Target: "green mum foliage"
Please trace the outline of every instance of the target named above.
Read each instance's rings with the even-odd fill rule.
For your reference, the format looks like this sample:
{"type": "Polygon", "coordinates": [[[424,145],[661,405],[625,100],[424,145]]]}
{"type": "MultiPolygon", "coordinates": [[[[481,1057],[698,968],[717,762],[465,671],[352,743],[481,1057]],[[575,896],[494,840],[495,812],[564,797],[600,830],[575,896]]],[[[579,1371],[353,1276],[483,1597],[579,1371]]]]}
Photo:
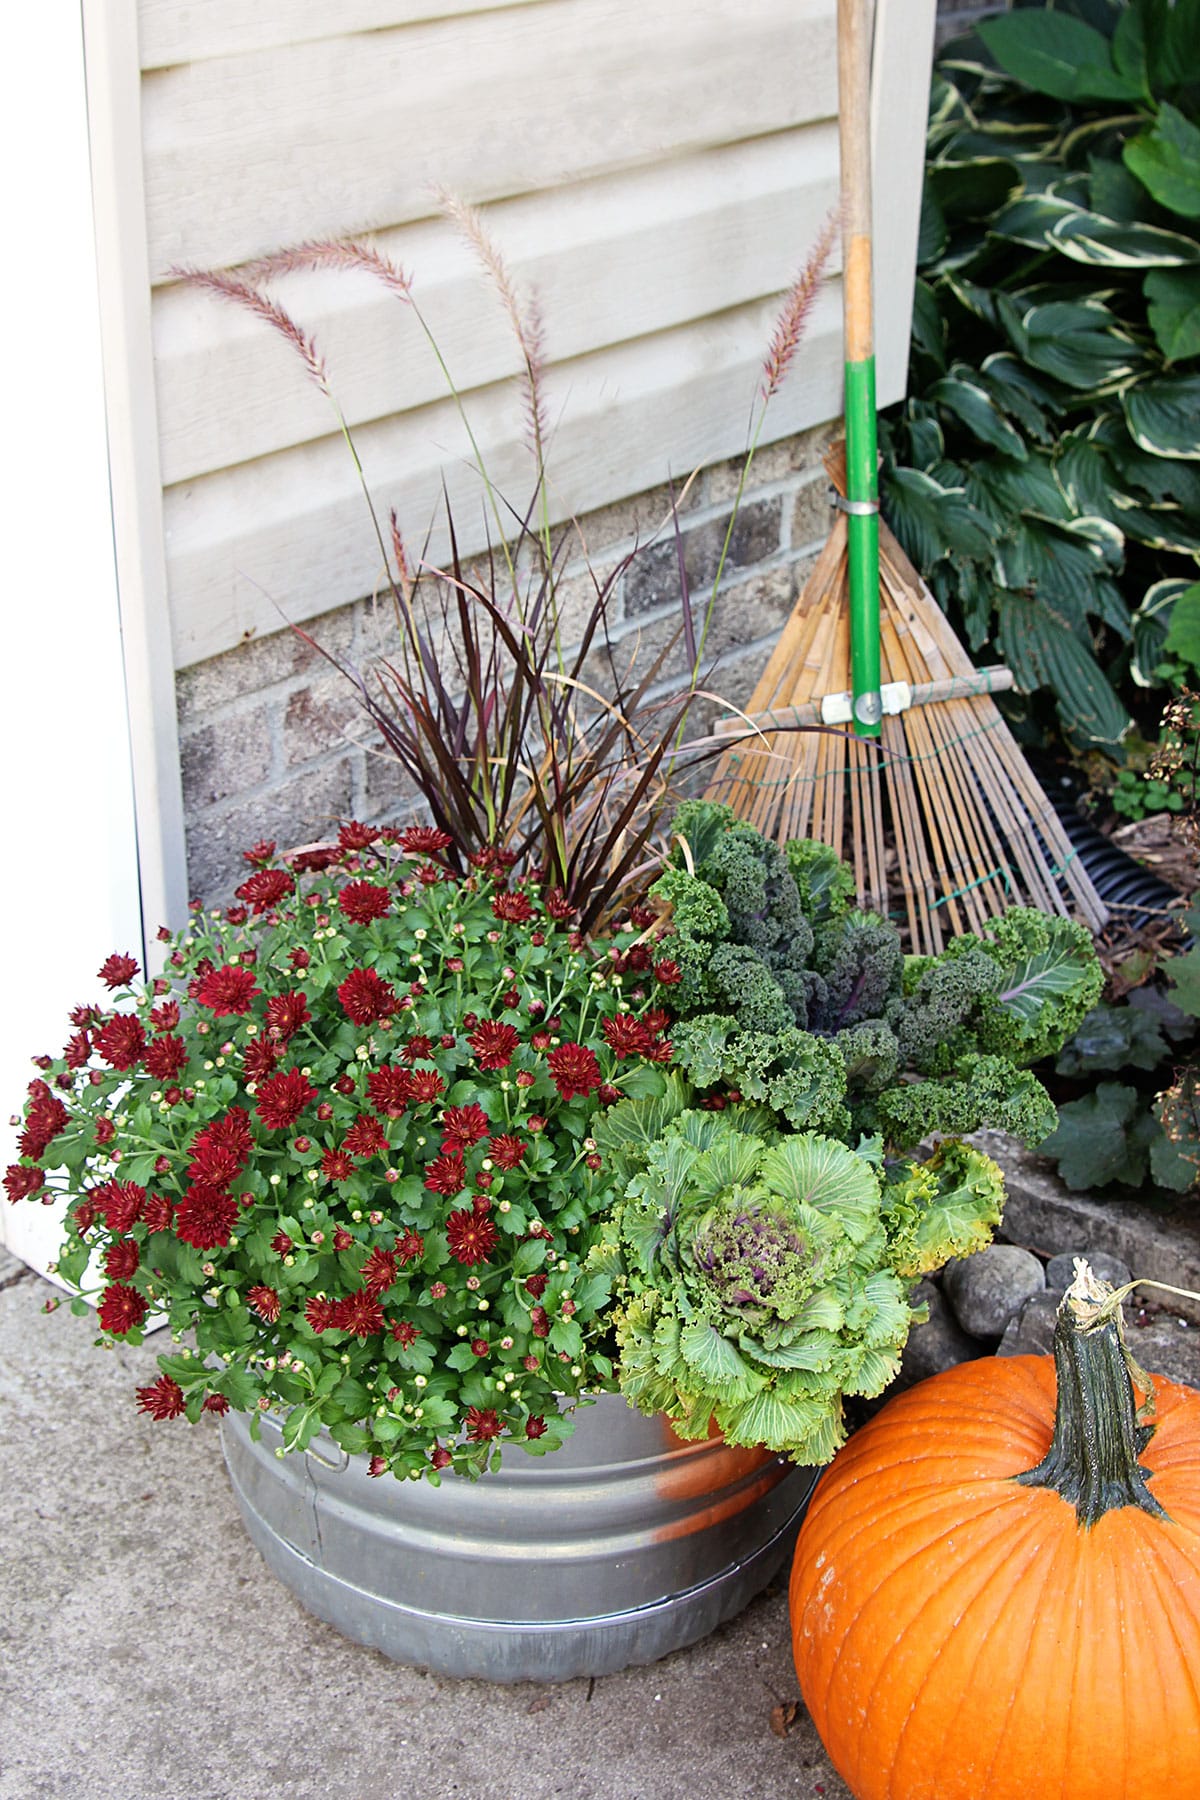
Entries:
{"type": "Polygon", "coordinates": [[[695,801],[686,807],[687,842],[710,847],[690,871],[670,866],[651,892],[669,921],[663,943],[683,978],[663,992],[678,1021],[671,1027],[676,1065],[696,1087],[763,1103],[795,1130],[821,1132],[853,1146],[862,1134],[882,1133],[893,1150],[909,1149],[929,1133],[963,1134],[985,1127],[1011,1131],[1033,1146],[1055,1127],[1054,1107],[1028,1065],[1059,1049],[1098,1001],[1103,976],[1086,929],[1070,921],[1017,907],[980,934],[964,934],[937,957],[905,957],[896,925],[848,905],[852,877],[827,847],[797,840],[780,851],[747,825],[733,825],[728,809],[695,801]]]}
{"type": "Polygon", "coordinates": [[[705,1437],[714,1418],[730,1443],[767,1446],[808,1464],[826,1463],[844,1440],[843,1401],[846,1395],[875,1396],[895,1377],[914,1312],[909,1299],[912,1282],[947,1259],[984,1246],[998,1218],[1003,1179],[986,1157],[961,1145],[946,1145],[926,1168],[910,1163],[886,1184],[868,1156],[817,1133],[783,1135],[763,1123],[763,1113],[737,1104],[719,1113],[684,1107],[662,1129],[662,1099],[655,1108],[656,1137],[632,1127],[645,1102],[623,1101],[597,1128],[607,1141],[641,1145],[637,1168],[591,1260],[614,1282],[621,1390],[646,1413],[665,1412],[683,1437],[705,1437]]]}

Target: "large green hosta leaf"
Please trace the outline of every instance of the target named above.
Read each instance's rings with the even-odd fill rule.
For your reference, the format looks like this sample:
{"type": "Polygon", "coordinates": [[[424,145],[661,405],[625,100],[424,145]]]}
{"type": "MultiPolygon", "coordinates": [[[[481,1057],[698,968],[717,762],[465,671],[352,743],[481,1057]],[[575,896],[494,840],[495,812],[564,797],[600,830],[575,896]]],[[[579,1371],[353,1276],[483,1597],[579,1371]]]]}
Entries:
{"type": "Polygon", "coordinates": [[[1071,628],[1070,621],[1039,598],[1005,592],[999,596],[997,644],[1020,689],[1030,693],[1044,687],[1054,693],[1060,717],[1068,731],[1078,739],[1117,750],[1131,721],[1094,656],[1071,628]]]}
{"type": "Polygon", "coordinates": [[[1132,386],[1122,396],[1122,405],[1130,433],[1138,446],[1152,455],[1200,461],[1200,375],[1164,376],[1132,386]]]}
{"type": "Polygon", "coordinates": [[[886,509],[889,522],[918,568],[928,568],[944,554],[953,554],[984,559],[991,557],[992,541],[986,520],[972,506],[961,488],[947,488],[920,470],[897,468],[890,470],[886,483],[886,509]]]}
{"type": "Polygon", "coordinates": [[[1152,584],[1132,618],[1132,639],[1133,647],[1132,670],[1135,681],[1144,688],[1160,684],[1154,672],[1166,655],[1167,637],[1175,604],[1178,598],[1194,586],[1184,578],[1168,578],[1152,584]]]}
{"type": "Polygon", "coordinates": [[[1148,319],[1160,349],[1169,363],[1200,355],[1200,271],[1194,269],[1154,270],[1145,278],[1144,291],[1148,304],[1148,319]]]}
{"type": "Polygon", "coordinates": [[[1160,106],[1154,122],[1126,144],[1123,155],[1126,164],[1162,206],[1185,217],[1200,217],[1200,129],[1167,101],[1160,106]]]}
{"type": "Polygon", "coordinates": [[[1063,11],[1024,9],[982,22],[978,34],[1002,68],[1030,88],[1059,100],[1076,101],[1099,99],[1137,100],[1144,97],[1144,88],[1136,76],[1116,68],[1110,43],[1100,32],[1063,11]]]}
{"type": "Polygon", "coordinates": [[[929,398],[950,410],[978,440],[1003,454],[1021,461],[1025,460],[1027,451],[1023,438],[1006,418],[985,386],[962,365],[956,364],[949,375],[934,383],[928,391],[929,398]]]}

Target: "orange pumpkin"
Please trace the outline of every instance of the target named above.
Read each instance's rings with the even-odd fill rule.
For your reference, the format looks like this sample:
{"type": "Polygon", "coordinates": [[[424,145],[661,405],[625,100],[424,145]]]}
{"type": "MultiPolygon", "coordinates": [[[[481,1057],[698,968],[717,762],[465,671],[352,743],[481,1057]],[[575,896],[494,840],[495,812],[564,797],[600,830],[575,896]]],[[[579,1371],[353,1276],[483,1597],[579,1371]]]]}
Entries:
{"type": "Polygon", "coordinates": [[[1155,1423],[1139,1426],[1110,1290],[1082,1270],[1059,1311],[1054,1357],[988,1358],[954,1368],[897,1397],[848,1443],[819,1483],[799,1539],[790,1588],[793,1646],[801,1692],[831,1759],[859,1800],[1200,1800],[1200,1393],[1154,1376],[1155,1423]]]}

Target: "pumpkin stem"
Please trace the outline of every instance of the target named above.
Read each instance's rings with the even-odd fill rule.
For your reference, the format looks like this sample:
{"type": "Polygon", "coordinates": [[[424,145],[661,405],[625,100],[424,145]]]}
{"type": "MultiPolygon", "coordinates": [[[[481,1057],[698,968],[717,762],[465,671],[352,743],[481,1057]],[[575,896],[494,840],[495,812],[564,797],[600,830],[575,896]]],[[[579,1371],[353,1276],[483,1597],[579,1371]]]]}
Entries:
{"type": "Polygon", "coordinates": [[[1057,1388],[1055,1428],[1051,1445],[1042,1463],[1014,1478],[1023,1486],[1052,1488],[1075,1507],[1080,1526],[1091,1528],[1110,1510],[1133,1505],[1155,1517],[1167,1516],[1147,1485],[1151,1475],[1137,1460],[1153,1433],[1154,1425],[1138,1425],[1130,1370],[1153,1404],[1153,1389],[1126,1349],[1120,1306],[1110,1285],[1096,1278],[1083,1258],[1075,1260],[1075,1277],[1059,1307],[1054,1342],[1057,1388]]]}

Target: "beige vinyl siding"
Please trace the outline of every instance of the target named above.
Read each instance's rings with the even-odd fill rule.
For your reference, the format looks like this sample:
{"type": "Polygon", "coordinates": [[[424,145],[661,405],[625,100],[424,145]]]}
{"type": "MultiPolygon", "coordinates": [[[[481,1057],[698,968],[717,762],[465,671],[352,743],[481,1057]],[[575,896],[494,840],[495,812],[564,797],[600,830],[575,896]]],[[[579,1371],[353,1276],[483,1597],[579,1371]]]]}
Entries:
{"type": "MultiPolygon", "coordinates": [[[[836,197],[834,0],[537,0],[497,8],[454,0],[273,0],[253,10],[231,0],[142,0],[140,16],[145,203],[173,660],[180,668],[373,591],[382,570],[353,466],[328,407],[291,351],[262,325],[171,278],[176,265],[228,266],[308,238],[369,231],[405,267],[460,389],[495,484],[522,506],[531,486],[511,332],[471,253],[433,209],[431,182],[480,205],[521,286],[539,290],[546,324],[553,513],[559,520],[630,495],[741,449],[776,306],[836,197]]],[[[480,548],[487,528],[464,432],[434,359],[405,306],[364,275],[304,275],[278,288],[318,341],[375,492],[418,545],[435,519],[444,480],[467,551],[480,548]]],[[[879,371],[881,403],[902,392],[918,168],[888,153],[923,120],[928,51],[890,56],[880,76],[877,216],[900,245],[888,255],[900,315],[879,371]]],[[[794,375],[770,413],[768,440],[834,416],[840,403],[837,279],[824,292],[794,375]]],[[[933,0],[886,0],[919,42],[933,0]]]]}

